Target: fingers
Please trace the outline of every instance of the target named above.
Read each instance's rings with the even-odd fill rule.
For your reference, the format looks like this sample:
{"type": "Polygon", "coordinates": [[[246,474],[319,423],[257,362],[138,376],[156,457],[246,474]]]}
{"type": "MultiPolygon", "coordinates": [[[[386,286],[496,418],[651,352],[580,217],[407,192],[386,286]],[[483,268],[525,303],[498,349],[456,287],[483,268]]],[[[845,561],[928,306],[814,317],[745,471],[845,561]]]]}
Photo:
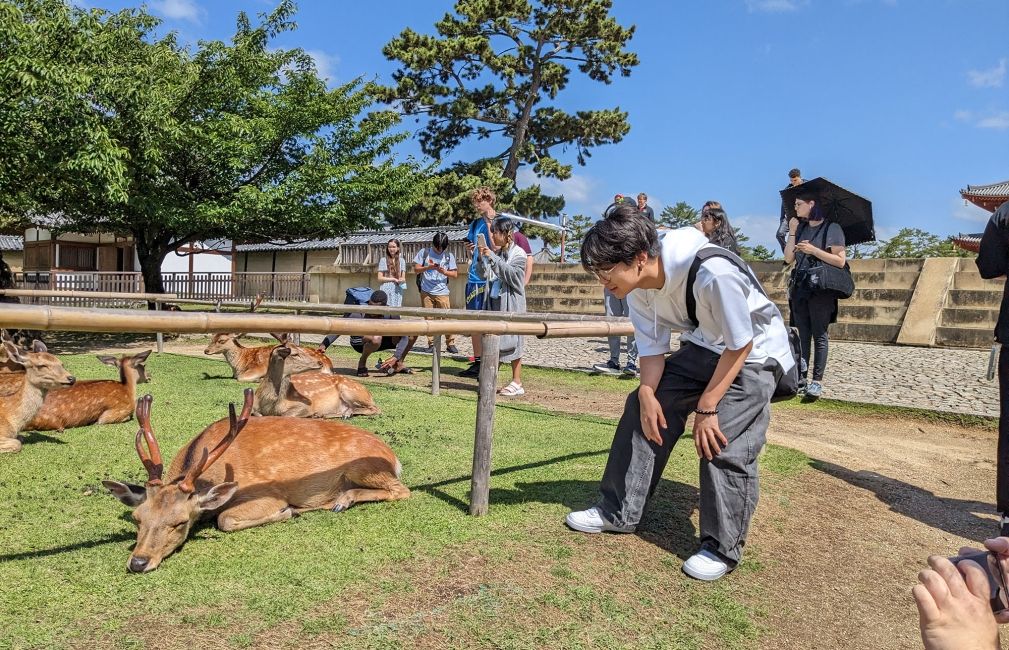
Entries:
{"type": "Polygon", "coordinates": [[[967,594],[967,588],[962,576],[956,566],[951,563],[948,558],[942,556],[934,555],[928,558],[928,563],[932,570],[940,576],[945,583],[945,587],[952,596],[959,598],[967,594]]]}
{"type": "Polygon", "coordinates": [[[968,591],[975,596],[987,602],[990,595],[990,587],[986,571],[974,561],[967,560],[959,562],[957,566],[962,575],[968,591]]]}
{"type": "Polygon", "coordinates": [[[938,619],[940,615],[940,611],[934,600],[930,591],[922,584],[917,584],[912,589],[912,596],[914,597],[919,613],[919,617],[922,624],[929,623],[938,619]]]}
{"type": "Polygon", "coordinates": [[[928,592],[932,602],[938,611],[943,605],[950,597],[950,591],[947,583],[942,576],[933,570],[925,569],[919,573],[919,578],[920,586],[924,587],[928,592]]]}
{"type": "Polygon", "coordinates": [[[657,422],[659,427],[663,430],[668,429],[667,425],[665,415],[664,417],[664,412],[660,409],[657,413],[657,422]]]}
{"type": "Polygon", "coordinates": [[[1009,557],[1009,537],[996,537],[998,538],[989,539],[984,542],[984,546],[990,551],[1004,557],[1009,557]]]}

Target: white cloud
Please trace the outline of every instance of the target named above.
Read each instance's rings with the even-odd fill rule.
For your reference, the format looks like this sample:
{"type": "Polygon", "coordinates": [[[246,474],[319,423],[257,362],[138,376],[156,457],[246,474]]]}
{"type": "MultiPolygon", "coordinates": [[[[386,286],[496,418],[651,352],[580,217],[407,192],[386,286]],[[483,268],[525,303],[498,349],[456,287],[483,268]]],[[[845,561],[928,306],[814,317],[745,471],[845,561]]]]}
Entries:
{"type": "Polygon", "coordinates": [[[749,12],[780,13],[794,11],[807,4],[809,0],[745,0],[746,7],[749,12]]]}
{"type": "Polygon", "coordinates": [[[776,238],[776,234],[780,221],[780,216],[758,215],[743,215],[735,218],[730,214],[729,219],[732,226],[738,229],[749,238],[747,246],[763,245],[777,256],[781,257],[781,249],[776,238]]]}
{"type": "Polygon", "coordinates": [[[574,174],[566,180],[560,181],[554,178],[537,176],[530,168],[526,167],[518,170],[516,177],[516,184],[524,188],[536,184],[540,185],[542,192],[547,195],[563,195],[568,203],[582,203],[589,199],[592,188],[592,183],[588,177],[574,174]]]}
{"type": "Polygon", "coordinates": [[[951,213],[954,218],[958,220],[982,224],[986,223],[990,217],[990,213],[975,205],[962,199],[951,199],[951,213]]]}
{"type": "Polygon", "coordinates": [[[155,0],[151,5],[156,12],[170,19],[183,20],[195,23],[201,23],[206,10],[199,6],[192,0],[155,0]]]}
{"type": "Polygon", "coordinates": [[[954,119],[960,122],[972,125],[977,128],[1000,130],[1005,130],[1009,129],[1009,111],[1004,110],[998,111],[989,111],[983,114],[967,110],[962,109],[954,112],[954,119]]]}
{"type": "Polygon", "coordinates": [[[330,83],[335,82],[336,78],[335,71],[336,66],[340,63],[339,56],[327,53],[321,50],[313,49],[309,49],[304,52],[309,55],[314,61],[319,77],[330,83]]]}
{"type": "Polygon", "coordinates": [[[973,86],[982,88],[989,87],[1002,87],[1007,73],[1007,66],[1009,66],[1009,59],[1002,58],[996,67],[986,70],[971,70],[967,72],[969,83],[973,86]]]}

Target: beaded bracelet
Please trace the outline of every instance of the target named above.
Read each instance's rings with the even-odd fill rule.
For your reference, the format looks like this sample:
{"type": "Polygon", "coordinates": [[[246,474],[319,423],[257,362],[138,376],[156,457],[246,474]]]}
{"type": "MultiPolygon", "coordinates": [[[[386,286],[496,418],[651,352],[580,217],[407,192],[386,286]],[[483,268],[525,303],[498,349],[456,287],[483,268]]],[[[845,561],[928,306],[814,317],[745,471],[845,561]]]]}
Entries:
{"type": "Polygon", "coordinates": [[[717,408],[713,410],[708,411],[695,408],[694,413],[701,415],[718,415],[718,410],[717,408]]]}

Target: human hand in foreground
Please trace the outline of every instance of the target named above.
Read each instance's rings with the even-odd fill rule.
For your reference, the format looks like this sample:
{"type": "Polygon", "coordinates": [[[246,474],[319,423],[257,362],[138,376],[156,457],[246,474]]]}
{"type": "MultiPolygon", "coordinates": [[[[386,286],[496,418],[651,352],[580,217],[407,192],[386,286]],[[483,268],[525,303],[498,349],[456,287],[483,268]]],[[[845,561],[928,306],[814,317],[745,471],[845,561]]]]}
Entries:
{"type": "Polygon", "coordinates": [[[919,624],[925,650],[998,650],[1000,646],[998,629],[988,601],[989,586],[985,571],[975,563],[970,561],[960,562],[959,569],[946,558],[941,556],[932,556],[927,560],[931,568],[923,570],[919,575],[919,583],[913,587],[912,592],[919,611],[919,624]]]}
{"type": "Polygon", "coordinates": [[[639,389],[638,395],[639,399],[642,431],[646,439],[657,445],[662,445],[663,441],[660,430],[667,428],[667,424],[660,404],[654,394],[649,390],[645,390],[639,389]]]}
{"type": "MultiPolygon", "coordinates": [[[[1003,575],[1009,576],[1009,537],[996,537],[998,538],[989,539],[984,542],[985,549],[989,551],[995,555],[997,561],[1001,566],[1003,575]]],[[[995,614],[996,622],[1000,624],[1005,624],[1009,623],[1009,609],[995,614]]],[[[962,547],[958,553],[962,556],[984,552],[979,549],[967,547],[962,547]]],[[[1001,589],[1009,591],[1006,584],[1002,584],[1001,589]]]]}
{"type": "Polygon", "coordinates": [[[727,439],[720,429],[717,414],[706,415],[695,412],[693,426],[693,436],[696,450],[699,456],[711,461],[728,443],[727,439]]]}
{"type": "Polygon", "coordinates": [[[399,360],[395,356],[391,356],[380,364],[379,370],[383,371],[387,371],[390,369],[395,367],[399,360]]]}

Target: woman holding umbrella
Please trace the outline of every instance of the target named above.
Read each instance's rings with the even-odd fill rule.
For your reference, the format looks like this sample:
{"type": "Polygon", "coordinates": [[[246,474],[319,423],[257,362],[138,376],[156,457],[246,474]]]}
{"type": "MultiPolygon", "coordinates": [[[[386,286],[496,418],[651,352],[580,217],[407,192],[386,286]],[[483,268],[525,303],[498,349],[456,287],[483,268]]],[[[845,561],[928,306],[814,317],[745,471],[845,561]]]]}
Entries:
{"type": "Polygon", "coordinates": [[[822,382],[828,354],[828,326],[837,320],[838,300],[835,294],[811,289],[808,279],[811,268],[821,263],[843,268],[845,264],[845,235],[840,225],[825,219],[818,193],[798,191],[794,203],[796,216],[790,220],[784,255],[786,262],[795,264],[790,283],[789,294],[790,320],[799,331],[803,364],[800,370],[800,393],[813,401],[822,395],[822,382]],[[811,352],[811,341],[815,349],[812,382],[807,385],[805,379],[811,352]]]}

